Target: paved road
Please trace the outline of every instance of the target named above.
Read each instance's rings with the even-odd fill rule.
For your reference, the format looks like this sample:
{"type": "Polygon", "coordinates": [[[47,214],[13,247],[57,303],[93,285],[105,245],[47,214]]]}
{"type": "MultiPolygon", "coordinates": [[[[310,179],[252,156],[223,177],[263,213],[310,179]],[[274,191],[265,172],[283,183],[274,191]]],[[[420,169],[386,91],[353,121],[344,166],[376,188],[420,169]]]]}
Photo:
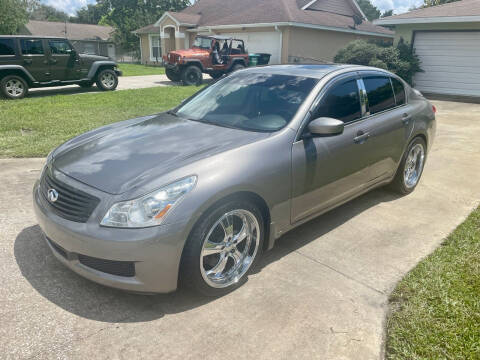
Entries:
{"type": "Polygon", "coordinates": [[[132,295],[100,286],[83,279],[65,268],[52,256],[42,238],[32,212],[30,193],[42,163],[40,159],[0,160],[0,270],[0,352],[3,358],[20,359],[93,359],[155,358],[160,359],[377,359],[381,357],[388,294],[398,280],[420,260],[435,249],[446,235],[465,218],[480,201],[480,105],[436,102],[438,109],[438,136],[429,157],[422,182],[415,193],[407,197],[399,197],[383,190],[377,190],[337,209],[285,235],[265,258],[262,265],[242,288],[222,298],[204,299],[184,291],[169,295],[147,296],[132,295]]]}
{"type": "MultiPolygon", "coordinates": [[[[149,75],[147,76],[143,76],[119,77],[119,83],[117,90],[137,89],[161,86],[165,86],[180,85],[177,83],[173,83],[164,75],[149,75]]],[[[93,92],[100,92],[96,86],[89,89],[82,88],[77,85],[68,85],[70,86],[65,86],[45,88],[40,88],[30,89],[29,97],[37,97],[64,94],[73,94],[93,92]]],[[[212,80],[209,76],[204,74],[204,82],[206,83],[212,80]]]]}

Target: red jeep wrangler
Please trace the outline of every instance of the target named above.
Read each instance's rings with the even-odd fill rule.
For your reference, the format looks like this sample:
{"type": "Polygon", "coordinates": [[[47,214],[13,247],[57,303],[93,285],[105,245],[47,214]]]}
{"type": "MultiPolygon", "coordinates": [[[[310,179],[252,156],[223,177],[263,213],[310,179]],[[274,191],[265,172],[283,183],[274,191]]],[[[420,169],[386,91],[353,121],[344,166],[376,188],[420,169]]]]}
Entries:
{"type": "Polygon", "coordinates": [[[176,82],[181,81],[185,85],[201,85],[203,78],[202,73],[209,74],[212,78],[216,79],[227,73],[235,71],[248,66],[249,57],[246,52],[243,40],[234,39],[229,37],[221,36],[196,36],[192,49],[171,51],[163,58],[165,65],[167,77],[172,81],[176,82]]]}

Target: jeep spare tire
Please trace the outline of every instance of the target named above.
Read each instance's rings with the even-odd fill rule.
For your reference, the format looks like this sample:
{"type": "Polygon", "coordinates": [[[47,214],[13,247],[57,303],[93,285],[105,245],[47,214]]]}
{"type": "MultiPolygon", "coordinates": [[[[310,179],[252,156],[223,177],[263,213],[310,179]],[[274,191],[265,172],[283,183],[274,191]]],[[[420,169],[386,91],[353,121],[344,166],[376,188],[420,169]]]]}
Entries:
{"type": "Polygon", "coordinates": [[[198,86],[202,84],[203,80],[203,77],[202,72],[198,67],[194,65],[187,66],[189,67],[184,68],[181,75],[182,83],[187,86],[196,85],[198,86]]]}

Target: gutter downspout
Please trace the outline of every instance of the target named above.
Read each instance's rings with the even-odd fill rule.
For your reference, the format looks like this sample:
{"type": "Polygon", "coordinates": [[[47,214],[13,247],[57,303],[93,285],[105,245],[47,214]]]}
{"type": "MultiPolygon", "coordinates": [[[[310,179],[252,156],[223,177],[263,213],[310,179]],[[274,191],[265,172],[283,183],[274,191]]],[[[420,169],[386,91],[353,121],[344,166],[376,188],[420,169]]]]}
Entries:
{"type": "Polygon", "coordinates": [[[280,42],[279,46],[280,52],[280,56],[279,63],[282,64],[283,48],[283,31],[280,29],[279,29],[278,25],[275,25],[275,31],[280,33],[280,42]]]}

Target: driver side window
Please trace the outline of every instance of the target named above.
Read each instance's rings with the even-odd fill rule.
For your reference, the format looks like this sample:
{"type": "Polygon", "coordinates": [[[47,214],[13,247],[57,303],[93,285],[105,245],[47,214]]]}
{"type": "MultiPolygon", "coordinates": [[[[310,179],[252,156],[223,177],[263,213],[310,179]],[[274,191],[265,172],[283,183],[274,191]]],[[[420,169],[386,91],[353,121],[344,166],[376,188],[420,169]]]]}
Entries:
{"type": "Polygon", "coordinates": [[[68,55],[71,53],[72,49],[69,43],[63,40],[49,40],[48,42],[51,54],[54,55],[68,55]]]}
{"type": "Polygon", "coordinates": [[[337,119],[347,123],[354,121],[361,118],[361,106],[357,81],[354,77],[349,79],[341,81],[335,84],[328,89],[326,94],[324,95],[319,104],[313,113],[312,120],[322,117],[327,117],[337,119]]]}

